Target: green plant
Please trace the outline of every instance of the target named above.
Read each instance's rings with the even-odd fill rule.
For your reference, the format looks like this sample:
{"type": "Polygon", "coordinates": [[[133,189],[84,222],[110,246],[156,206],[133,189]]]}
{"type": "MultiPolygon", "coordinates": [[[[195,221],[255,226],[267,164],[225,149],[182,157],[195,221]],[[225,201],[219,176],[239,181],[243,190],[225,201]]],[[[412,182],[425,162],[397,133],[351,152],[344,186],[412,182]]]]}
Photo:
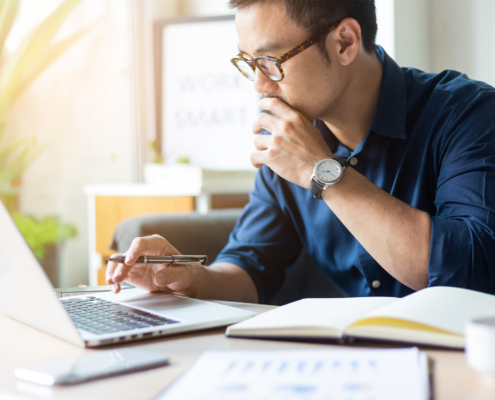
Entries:
{"type": "Polygon", "coordinates": [[[12,216],[19,229],[36,256],[40,261],[44,259],[46,253],[46,249],[49,245],[56,244],[66,239],[77,235],[77,231],[74,226],[61,222],[58,217],[51,216],[38,219],[31,216],[15,212],[12,216]]]}
{"type": "MultiPolygon", "coordinates": [[[[5,43],[13,27],[19,7],[20,0],[0,0],[0,195],[4,200],[16,195],[15,187],[20,181],[27,168],[33,163],[43,150],[44,146],[37,143],[35,138],[14,139],[6,133],[5,124],[7,115],[13,104],[32,82],[51,64],[90,29],[92,25],[56,43],[53,43],[54,38],[69,15],[80,0],[66,0],[60,6],[25,37],[15,52],[10,55],[5,47],[5,43]]],[[[11,206],[16,203],[11,200],[5,202],[11,206]]]]}
{"type": "Polygon", "coordinates": [[[66,0],[23,39],[17,49],[11,55],[5,47],[6,41],[14,25],[21,0],[0,0],[0,196],[4,201],[19,228],[36,255],[42,261],[45,257],[47,248],[67,238],[76,236],[77,232],[74,226],[61,222],[58,217],[52,216],[38,219],[18,212],[18,187],[22,180],[23,175],[41,153],[46,146],[38,143],[35,137],[21,138],[15,138],[6,132],[6,120],[8,113],[15,102],[31,83],[70,47],[84,35],[96,22],[68,37],[55,43],[54,38],[69,15],[81,0],[66,0]]]}
{"type": "Polygon", "coordinates": [[[177,159],[177,163],[182,164],[189,164],[190,162],[189,157],[185,156],[179,156],[177,159]]]}
{"type": "Polygon", "coordinates": [[[44,146],[39,145],[34,137],[15,140],[7,140],[5,131],[1,125],[0,127],[0,192],[8,191],[10,186],[20,180],[24,172],[37,156],[41,153],[44,148],[44,146]]]}

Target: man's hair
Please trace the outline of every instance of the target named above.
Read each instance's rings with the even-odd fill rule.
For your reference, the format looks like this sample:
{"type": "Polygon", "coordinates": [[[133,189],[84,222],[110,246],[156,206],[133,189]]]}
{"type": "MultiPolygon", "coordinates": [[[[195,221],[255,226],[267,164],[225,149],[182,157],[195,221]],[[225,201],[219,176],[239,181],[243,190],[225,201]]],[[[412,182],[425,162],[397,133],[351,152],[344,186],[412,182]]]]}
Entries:
{"type": "MultiPolygon", "coordinates": [[[[339,22],[346,18],[353,18],[360,24],[363,46],[368,53],[373,53],[375,49],[375,43],[377,28],[375,3],[374,0],[229,0],[229,6],[233,9],[241,9],[246,8],[255,4],[278,1],[285,3],[287,15],[299,26],[307,31],[311,35],[334,24],[339,22]]],[[[327,60],[329,60],[325,45],[325,37],[317,44],[320,50],[327,60]]]]}

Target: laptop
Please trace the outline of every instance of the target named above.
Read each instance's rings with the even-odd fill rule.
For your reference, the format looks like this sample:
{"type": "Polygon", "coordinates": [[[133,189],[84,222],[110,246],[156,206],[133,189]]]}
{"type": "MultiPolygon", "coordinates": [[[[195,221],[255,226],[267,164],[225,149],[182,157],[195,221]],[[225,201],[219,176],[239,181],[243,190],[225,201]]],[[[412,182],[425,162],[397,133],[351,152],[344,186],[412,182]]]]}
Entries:
{"type": "Polygon", "coordinates": [[[122,290],[119,294],[107,293],[58,298],[50,281],[2,202],[0,200],[0,313],[78,346],[83,347],[96,347],[119,343],[171,335],[185,332],[229,325],[254,316],[253,312],[212,302],[199,300],[167,293],[151,293],[137,288],[122,290]]]}

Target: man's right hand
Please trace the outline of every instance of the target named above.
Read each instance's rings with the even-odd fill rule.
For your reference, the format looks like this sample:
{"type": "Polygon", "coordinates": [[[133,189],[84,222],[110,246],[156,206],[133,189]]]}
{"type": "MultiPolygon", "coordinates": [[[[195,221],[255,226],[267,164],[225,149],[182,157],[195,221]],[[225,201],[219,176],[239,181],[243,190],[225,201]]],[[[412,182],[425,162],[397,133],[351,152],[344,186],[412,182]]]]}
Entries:
{"type": "Polygon", "coordinates": [[[134,264],[138,257],[144,255],[159,255],[163,256],[176,255],[180,254],[167,240],[157,234],[151,236],[138,238],[134,239],[128,251],[125,253],[126,257],[124,263],[107,262],[106,277],[107,284],[111,285],[113,293],[117,293],[121,290],[120,283],[125,281],[135,286],[151,292],[173,292],[191,296],[190,288],[193,281],[194,267],[189,265],[185,266],[173,266],[169,264],[134,264]]]}

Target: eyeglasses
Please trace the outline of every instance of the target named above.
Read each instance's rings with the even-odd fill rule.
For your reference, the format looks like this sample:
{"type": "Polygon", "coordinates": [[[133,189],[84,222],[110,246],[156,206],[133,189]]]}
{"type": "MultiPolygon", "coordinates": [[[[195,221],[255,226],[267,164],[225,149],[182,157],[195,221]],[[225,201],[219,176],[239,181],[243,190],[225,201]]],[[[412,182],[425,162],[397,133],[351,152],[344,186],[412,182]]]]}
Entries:
{"type": "Polygon", "coordinates": [[[302,43],[281,56],[280,57],[260,56],[253,59],[250,58],[241,53],[231,59],[232,64],[240,71],[242,75],[254,82],[256,68],[258,68],[265,76],[274,81],[281,81],[284,77],[284,73],[281,64],[307,49],[319,41],[340,24],[339,22],[317,33],[302,43]]]}

